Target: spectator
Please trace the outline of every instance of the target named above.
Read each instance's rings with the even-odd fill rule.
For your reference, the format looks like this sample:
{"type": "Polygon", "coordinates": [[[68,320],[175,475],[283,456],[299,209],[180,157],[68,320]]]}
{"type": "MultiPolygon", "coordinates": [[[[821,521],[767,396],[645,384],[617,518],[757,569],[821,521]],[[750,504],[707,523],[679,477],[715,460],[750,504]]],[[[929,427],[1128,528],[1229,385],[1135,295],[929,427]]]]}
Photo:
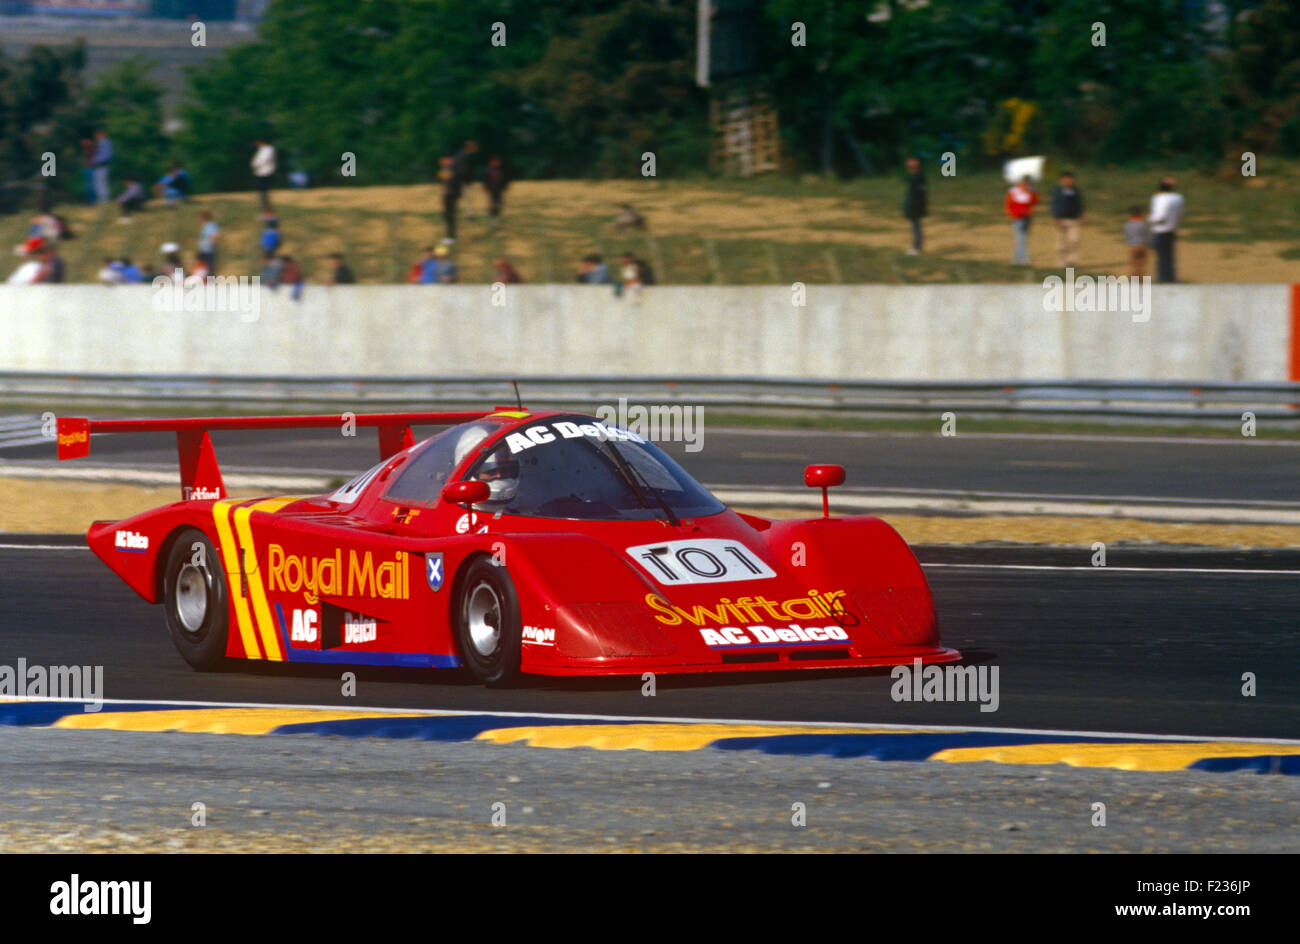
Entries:
{"type": "Polygon", "coordinates": [[[614,280],[608,268],[604,263],[600,254],[592,253],[583,257],[580,263],[576,280],[581,284],[610,285],[614,284],[614,280]]]}
{"type": "Polygon", "coordinates": [[[1135,277],[1146,276],[1147,248],[1151,241],[1150,229],[1144,217],[1141,205],[1134,205],[1129,208],[1130,219],[1124,224],[1124,240],[1129,249],[1129,275],[1135,277]]]}
{"type": "Polygon", "coordinates": [[[1005,211],[1012,219],[1015,246],[1012,265],[1030,265],[1027,241],[1027,237],[1034,209],[1039,199],[1029,176],[1024,176],[1019,183],[1009,188],[1005,200],[1005,211]]]}
{"type": "Polygon", "coordinates": [[[109,202],[111,198],[110,185],[110,166],[114,157],[114,153],[111,141],[107,133],[101,129],[96,131],[94,135],[94,149],[91,156],[92,182],[96,203],[101,204],[109,202]]]}
{"type": "Polygon", "coordinates": [[[251,169],[255,177],[263,211],[268,214],[271,212],[270,189],[276,168],[276,150],[265,138],[260,138],[256,140],[256,151],[250,162],[251,169]]]}
{"type": "Polygon", "coordinates": [[[453,157],[442,157],[440,161],[440,168],[438,176],[443,188],[442,196],[445,233],[445,238],[455,241],[457,206],[462,192],[462,184],[455,168],[453,157]]]}
{"type": "Polygon", "coordinates": [[[155,184],[155,194],[163,198],[165,206],[173,208],[188,199],[190,184],[189,175],[178,162],[172,161],[168,170],[155,184]]]}
{"type": "Polygon", "coordinates": [[[504,193],[509,184],[500,157],[494,156],[489,161],[484,176],[483,185],[489,197],[489,216],[494,217],[499,217],[502,207],[504,193]]]}
{"type": "Polygon", "coordinates": [[[7,280],[7,284],[16,285],[27,285],[34,284],[38,281],[42,266],[42,261],[39,255],[44,246],[44,241],[38,237],[31,237],[18,248],[18,253],[22,256],[23,260],[7,280]]]}
{"type": "Polygon", "coordinates": [[[282,243],[281,235],[278,229],[278,219],[266,213],[263,217],[263,230],[259,242],[261,250],[265,253],[275,253],[280,247],[282,243]]]}
{"type": "Polygon", "coordinates": [[[204,261],[207,269],[215,273],[218,247],[220,239],[220,229],[211,211],[204,210],[199,213],[200,227],[198,242],[198,258],[204,261]]]}
{"type": "Polygon", "coordinates": [[[627,251],[619,257],[619,272],[622,282],[627,282],[629,278],[639,285],[645,285],[640,276],[646,270],[641,268],[643,264],[641,260],[627,251]]]}
{"type": "Polygon", "coordinates": [[[296,301],[301,298],[303,283],[302,270],[296,261],[289,254],[281,255],[281,267],[278,280],[281,284],[290,286],[292,299],[296,301]]]}
{"type": "Polygon", "coordinates": [[[1184,214],[1184,199],[1176,190],[1174,177],[1165,177],[1160,181],[1158,191],[1152,198],[1148,218],[1157,259],[1157,282],[1176,283],[1175,246],[1175,236],[1184,214]]]}
{"type": "Polygon", "coordinates": [[[263,262],[260,279],[260,284],[273,290],[278,287],[283,263],[273,250],[263,250],[263,262]]]}
{"type": "Polygon", "coordinates": [[[640,270],[633,254],[625,251],[620,258],[620,276],[617,295],[625,292],[631,296],[635,297],[641,287],[640,270]]]}
{"type": "Polygon", "coordinates": [[[428,245],[423,251],[422,257],[414,263],[408,271],[407,283],[412,284],[432,284],[436,279],[436,260],[433,247],[428,245]]]}
{"type": "Polygon", "coordinates": [[[116,199],[120,212],[119,223],[131,222],[131,213],[142,209],[147,198],[143,188],[137,179],[127,176],[123,192],[116,199]]]}
{"type": "Polygon", "coordinates": [[[201,254],[196,254],[193,270],[189,275],[185,277],[183,284],[186,287],[201,286],[205,284],[207,278],[213,273],[209,263],[201,254]]]}
{"type": "Polygon", "coordinates": [[[505,257],[498,257],[494,259],[494,266],[496,274],[496,281],[506,284],[518,284],[524,281],[515,268],[505,257]]]}
{"type": "Polygon", "coordinates": [[[122,284],[137,284],[145,281],[145,275],[129,258],[124,257],[114,264],[121,278],[122,284]]]}
{"type": "Polygon", "coordinates": [[[93,205],[98,201],[94,176],[95,165],[96,143],[92,138],[83,138],[80,142],[82,152],[84,197],[87,204],[93,205]]]}
{"type": "Polygon", "coordinates": [[[103,266],[97,274],[97,279],[101,284],[112,285],[121,284],[123,280],[121,274],[120,270],[114,260],[110,258],[105,258],[103,262],[103,266]]]}
{"type": "Polygon", "coordinates": [[[656,284],[656,278],[653,268],[643,259],[637,257],[635,261],[638,268],[640,283],[644,286],[648,286],[656,284]]]}
{"type": "Polygon", "coordinates": [[[434,282],[442,284],[448,284],[455,283],[458,278],[457,268],[451,257],[449,246],[441,244],[435,249],[434,282]]]}
{"type": "Polygon", "coordinates": [[[28,238],[39,237],[48,242],[54,242],[74,238],[65,218],[53,212],[50,207],[51,197],[47,194],[43,194],[39,201],[39,212],[31,219],[28,230],[28,238]]]}
{"type": "Polygon", "coordinates": [[[909,256],[919,254],[923,247],[922,218],[928,214],[928,189],[920,160],[916,157],[909,157],[906,162],[908,174],[906,190],[902,208],[903,216],[911,221],[912,233],[912,246],[908,251],[909,256]]]}
{"type": "Polygon", "coordinates": [[[475,164],[478,147],[477,141],[471,139],[466,141],[459,152],[455,156],[453,160],[453,170],[459,184],[462,189],[470,184],[475,177],[475,164]]]}
{"type": "Polygon", "coordinates": [[[164,256],[164,262],[161,274],[171,280],[184,279],[183,262],[181,258],[180,246],[174,242],[166,242],[161,247],[161,251],[164,256]]]}
{"type": "Polygon", "coordinates": [[[1051,212],[1056,224],[1057,234],[1057,245],[1062,267],[1069,268],[1077,265],[1077,255],[1084,212],[1084,205],[1082,196],[1076,185],[1075,174],[1071,171],[1065,171],[1060,174],[1058,184],[1054,189],[1051,200],[1051,212]]]}
{"type": "Polygon", "coordinates": [[[36,237],[48,242],[58,241],[62,236],[62,223],[59,217],[44,210],[32,218],[27,234],[29,238],[36,237]]]}
{"type": "Polygon", "coordinates": [[[340,253],[333,253],[329,255],[330,265],[330,280],[333,285],[355,284],[355,277],[352,271],[345,261],[340,253]]]}
{"type": "Polygon", "coordinates": [[[630,229],[641,231],[646,230],[646,222],[644,217],[629,204],[622,204],[620,211],[616,216],[613,222],[617,230],[624,231],[630,229]]]}
{"type": "Polygon", "coordinates": [[[65,282],[65,265],[58,253],[56,243],[47,243],[40,248],[40,269],[34,281],[38,283],[56,284],[65,282]]]}

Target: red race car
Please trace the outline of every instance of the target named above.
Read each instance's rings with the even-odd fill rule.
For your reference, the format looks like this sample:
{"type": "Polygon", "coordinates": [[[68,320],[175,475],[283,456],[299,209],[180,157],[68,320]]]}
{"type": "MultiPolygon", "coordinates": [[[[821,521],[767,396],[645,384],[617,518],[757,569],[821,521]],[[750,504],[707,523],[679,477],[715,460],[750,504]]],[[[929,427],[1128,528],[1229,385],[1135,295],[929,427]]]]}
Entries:
{"type": "Polygon", "coordinates": [[[96,433],[165,431],[177,434],[183,500],[127,519],[93,524],[86,535],[91,550],[148,602],[160,603],[179,654],[196,669],[211,669],[227,658],[419,667],[464,667],[488,684],[509,683],[521,673],[562,676],[835,668],[957,661],[960,653],[940,646],[935,611],[923,572],[901,537],[879,518],[829,516],[825,490],[845,479],[841,466],[809,465],[805,484],[823,489],[824,517],[807,520],[770,520],[729,510],[656,445],[633,432],[575,413],[499,408],[493,412],[348,415],[357,426],[377,428],[381,462],[328,495],[228,500],[210,438],[211,430],[341,427],[344,418],[329,416],[94,421],[68,417],[58,421],[59,458],[85,456],[96,433]],[[431,438],[414,443],[411,425],[449,426],[431,438]]]}

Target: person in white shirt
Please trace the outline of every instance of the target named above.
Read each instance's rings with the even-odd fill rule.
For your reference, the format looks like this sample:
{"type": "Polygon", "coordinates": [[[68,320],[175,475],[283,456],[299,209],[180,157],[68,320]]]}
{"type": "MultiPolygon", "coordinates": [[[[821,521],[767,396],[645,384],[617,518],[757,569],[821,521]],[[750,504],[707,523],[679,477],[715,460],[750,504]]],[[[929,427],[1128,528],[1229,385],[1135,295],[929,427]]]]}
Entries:
{"type": "Polygon", "coordinates": [[[28,285],[35,284],[40,273],[42,264],[38,255],[45,242],[37,236],[29,239],[15,250],[25,259],[7,279],[7,284],[16,285],[28,285]]]}
{"type": "Polygon", "coordinates": [[[122,284],[124,281],[121,271],[113,265],[113,260],[106,258],[102,267],[97,274],[97,279],[101,284],[110,285],[122,284]]]}
{"type": "Polygon", "coordinates": [[[22,262],[16,270],[8,278],[7,283],[13,285],[28,285],[35,284],[40,273],[41,267],[41,260],[32,258],[22,262]]]}
{"type": "Polygon", "coordinates": [[[1184,198],[1176,192],[1174,177],[1165,177],[1159,182],[1158,191],[1151,200],[1148,222],[1153,239],[1153,244],[1157,257],[1157,281],[1164,283],[1176,282],[1175,251],[1175,235],[1184,213],[1184,198]]]}
{"type": "Polygon", "coordinates": [[[250,163],[260,194],[262,210],[271,212],[271,206],[269,194],[271,184],[276,168],[276,150],[266,139],[258,139],[256,143],[257,149],[250,163]]]}

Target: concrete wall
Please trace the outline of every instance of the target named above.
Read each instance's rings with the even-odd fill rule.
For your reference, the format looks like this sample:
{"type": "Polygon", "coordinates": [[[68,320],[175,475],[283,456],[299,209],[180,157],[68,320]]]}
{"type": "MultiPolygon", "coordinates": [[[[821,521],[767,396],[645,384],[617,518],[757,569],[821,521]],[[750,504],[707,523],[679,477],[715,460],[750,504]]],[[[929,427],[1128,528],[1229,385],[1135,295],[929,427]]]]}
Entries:
{"type": "Polygon", "coordinates": [[[606,287],[531,285],[508,287],[502,308],[491,305],[491,286],[309,286],[297,303],[280,292],[261,291],[257,320],[246,324],[236,312],[156,311],[150,286],[0,286],[0,370],[206,374],[237,373],[336,375],[608,374],[733,375],[914,380],[1076,378],[1282,381],[1288,379],[1289,285],[1153,285],[1150,321],[1135,324],[1129,313],[1044,312],[1044,288],[1032,285],[808,286],[806,307],[793,307],[788,287],[652,287],[635,300],[615,298],[606,287]]]}

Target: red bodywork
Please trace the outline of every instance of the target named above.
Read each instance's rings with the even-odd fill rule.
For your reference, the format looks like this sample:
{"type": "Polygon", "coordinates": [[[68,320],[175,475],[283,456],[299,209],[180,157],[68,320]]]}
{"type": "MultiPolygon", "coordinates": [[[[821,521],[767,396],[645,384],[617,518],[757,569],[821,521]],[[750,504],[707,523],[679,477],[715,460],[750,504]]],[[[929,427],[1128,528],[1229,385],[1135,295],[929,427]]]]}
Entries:
{"type": "MultiPolygon", "coordinates": [[[[220,556],[228,581],[229,623],[227,655],[234,658],[450,668],[461,664],[455,634],[458,579],[475,556],[491,555],[504,565],[517,592],[522,625],[521,671],[560,676],[836,668],[957,661],[960,653],[941,647],[931,595],[921,568],[901,537],[885,522],[867,515],[774,521],[732,511],[679,520],[572,520],[483,513],[438,499],[413,505],[385,497],[403,464],[426,444],[413,444],[411,424],[446,425],[484,418],[497,429],[457,465],[447,482],[457,482],[481,454],[519,428],[568,414],[500,409],[494,412],[355,415],[350,422],[379,430],[381,466],[328,496],[228,500],[207,431],[342,426],[340,416],[95,421],[59,420],[59,458],[86,455],[91,433],[165,431],[177,433],[184,500],[116,522],[96,522],[86,535],[92,551],[149,603],[161,601],[163,565],[179,530],[201,529],[220,556]],[[677,585],[642,550],[650,545],[705,560],[702,545],[729,561],[721,578],[677,585]],[[737,576],[741,563],[762,576],[737,576]]],[[[833,467],[818,467],[808,481],[817,488],[837,484],[833,467]]]]}

